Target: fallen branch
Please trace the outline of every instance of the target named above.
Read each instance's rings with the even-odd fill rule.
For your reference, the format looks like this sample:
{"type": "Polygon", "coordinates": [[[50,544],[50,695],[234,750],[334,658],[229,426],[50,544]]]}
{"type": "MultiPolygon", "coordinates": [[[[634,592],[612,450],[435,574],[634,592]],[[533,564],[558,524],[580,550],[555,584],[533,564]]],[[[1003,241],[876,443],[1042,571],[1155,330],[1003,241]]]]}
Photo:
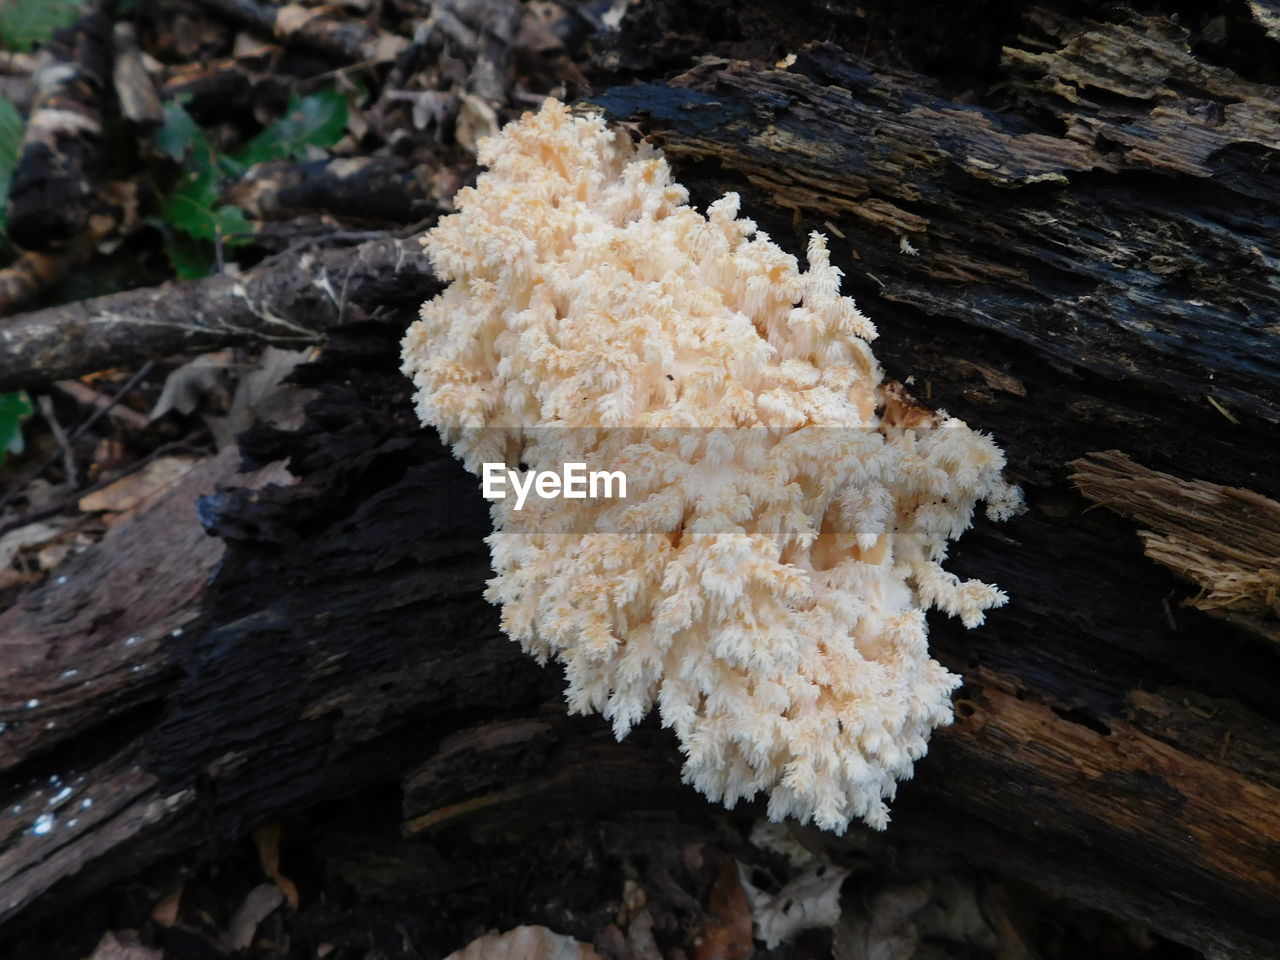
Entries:
{"type": "Polygon", "coordinates": [[[287,45],[294,45],[344,62],[357,62],[392,59],[408,45],[408,41],[393,34],[376,30],[356,19],[339,19],[328,15],[325,8],[307,8],[295,3],[277,6],[260,3],[255,0],[200,0],[202,5],[263,35],[277,37],[287,45]]]}
{"type": "Polygon", "coordinates": [[[59,34],[49,46],[50,58],[36,76],[37,93],[33,111],[27,123],[19,159],[10,188],[7,231],[14,244],[25,250],[53,252],[81,235],[88,226],[101,163],[100,152],[104,101],[111,84],[111,22],[104,15],[95,13],[85,16],[72,28],[59,34]]]}
{"type": "Polygon", "coordinates": [[[330,160],[301,164],[283,160],[257,165],[227,192],[227,201],[240,207],[254,220],[289,219],[301,214],[320,212],[340,217],[407,225],[422,220],[431,213],[430,178],[434,171],[429,165],[415,166],[402,159],[390,157],[362,157],[330,160]]]}
{"type": "Polygon", "coordinates": [[[87,220],[85,230],[53,252],[25,251],[12,263],[0,270],[0,318],[15,314],[34,303],[46,291],[64,279],[75,266],[95,258],[103,241],[115,234],[129,231],[137,222],[137,189],[135,184],[114,181],[94,186],[94,195],[86,202],[87,220]]]}
{"type": "Polygon", "coordinates": [[[163,100],[180,102],[187,111],[203,125],[241,116],[252,109],[252,97],[255,86],[275,69],[282,52],[281,46],[268,45],[234,57],[169,66],[162,72],[159,93],[163,100]]]}
{"type": "Polygon", "coordinates": [[[0,327],[0,391],[42,388],[54,382],[111,367],[181,352],[199,352],[250,342],[295,345],[317,341],[324,330],[339,323],[359,320],[381,310],[414,307],[433,293],[435,282],[415,240],[388,238],[347,248],[275,258],[238,276],[218,276],[118,293],[21,315],[0,327]]]}

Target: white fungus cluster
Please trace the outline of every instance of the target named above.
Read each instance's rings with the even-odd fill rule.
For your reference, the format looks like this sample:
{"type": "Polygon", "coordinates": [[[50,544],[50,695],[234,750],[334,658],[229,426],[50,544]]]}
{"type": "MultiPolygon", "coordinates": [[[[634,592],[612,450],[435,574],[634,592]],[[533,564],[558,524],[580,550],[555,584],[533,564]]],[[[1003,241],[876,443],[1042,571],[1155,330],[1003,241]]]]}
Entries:
{"type": "Polygon", "coordinates": [[[767,790],[771,819],[790,816],[841,832],[854,817],[882,830],[898,780],[909,777],[932,729],[951,720],[950,695],[960,680],[927,655],[925,609],[935,606],[972,627],[1007,597],[992,585],[959,579],[942,568],[949,542],[967,529],[978,500],[997,518],[1015,510],[1019,494],[1002,480],[1003,454],[991,440],[958,420],[909,406],[886,381],[868,345],[876,330],[839,288],[823,236],[811,234],[806,271],[738,212],[738,196],[727,195],[699,214],[659,153],[553,100],[480,146],[486,171],[424,241],[433,266],[448,288],[425,306],[403,341],[404,372],[416,382],[416,411],[477,475],[486,461],[546,472],[573,461],[626,474],[625,499],[534,499],[517,514],[512,497],[493,502],[491,601],[502,606],[502,628],[532,656],[563,662],[571,712],[602,712],[621,739],[654,705],[682,744],[685,780],[725,805],[767,790]]]}

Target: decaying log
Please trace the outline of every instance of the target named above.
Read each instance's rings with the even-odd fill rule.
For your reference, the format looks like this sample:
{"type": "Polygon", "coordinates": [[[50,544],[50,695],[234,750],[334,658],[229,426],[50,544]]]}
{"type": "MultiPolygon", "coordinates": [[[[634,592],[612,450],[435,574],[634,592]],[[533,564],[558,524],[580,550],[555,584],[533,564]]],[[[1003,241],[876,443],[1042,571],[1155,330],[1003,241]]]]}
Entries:
{"type": "Polygon", "coordinates": [[[409,225],[422,221],[435,209],[430,192],[431,168],[414,167],[406,161],[392,157],[365,157],[305,163],[276,162],[257,165],[228,190],[227,201],[241,207],[254,220],[286,219],[310,213],[325,213],[348,219],[398,225],[409,225]]]}
{"type": "Polygon", "coordinates": [[[1280,503],[1249,490],[1175,477],[1144,468],[1119,451],[1109,451],[1070,463],[1076,471],[1070,478],[1087,499],[1137,521],[1146,555],[1198,586],[1200,593],[1188,602],[1196,607],[1240,625],[1276,643],[1280,643],[1280,503]]]}
{"type": "Polygon", "coordinates": [[[347,248],[283,256],[237,276],[218,276],[119,293],[26,314],[0,326],[0,391],[37,387],[97,370],[176,352],[210,350],[237,343],[256,342],[291,344],[315,342],[326,327],[405,304],[404,296],[416,297],[429,282],[430,272],[415,240],[386,239],[347,248]]]}
{"type": "MultiPolygon", "coordinates": [[[[1003,109],[956,100],[925,77],[874,67],[828,44],[801,49],[785,70],[710,60],[672,81],[608,90],[595,102],[660,142],[699,205],[738,189],[747,213],[796,254],[813,228],[828,232],[848,290],[878,325],[877,357],[920,398],[997,435],[1028,494],[1029,512],[997,527],[982,522],[952,549],[955,572],[1000,584],[1012,599],[976,631],[931,617],[931,647],[963,679],[955,725],[940,731],[894,804],[889,840],[925,842],[994,871],[1138,923],[1210,955],[1266,960],[1280,941],[1276,852],[1280,847],[1280,713],[1274,697],[1277,645],[1195,606],[1198,590],[1144,554],[1130,515],[1155,533],[1202,528],[1205,497],[1224,531],[1280,491],[1277,247],[1280,195],[1266,151],[1280,145],[1278,91],[1191,56],[1180,26],[1157,18],[1084,25],[1036,12],[1002,62],[1003,109]],[[1071,483],[1081,459],[1125,468],[1095,507],[1071,483]],[[1161,493],[1155,509],[1143,493],[1170,482],[1192,502],[1161,493]]],[[[301,431],[254,430],[240,439],[251,466],[287,461],[295,484],[183,492],[172,516],[225,545],[193,619],[174,637],[168,608],[127,629],[155,641],[122,646],[110,612],[98,623],[77,608],[74,622],[111,695],[81,713],[58,685],[73,643],[4,676],[0,707],[25,727],[9,753],[15,779],[1,791],[0,917],[34,922],[205,836],[237,836],[282,812],[345,797],[373,781],[399,784],[407,833],[538,838],[548,824],[632,811],[724,825],[761,815],[760,804],[726,813],[675,782],[680,759],[672,737],[651,720],[619,745],[599,718],[563,717],[558,670],[541,670],[498,633],[496,611],[482,600],[488,519],[475,482],[414,419],[396,345],[415,303],[436,289],[414,247],[390,242],[377,248],[382,280],[340,250],[315,255],[336,293],[339,261],[352,269],[348,310],[336,309],[310,265],[289,275],[306,308],[273,299],[272,313],[298,324],[304,308],[333,332],[320,359],[297,376],[319,391],[301,431]],[[72,804],[103,791],[116,815],[69,827],[72,804]]],[[[58,637],[57,572],[16,613],[26,637],[58,637]]],[[[186,288],[234,309],[237,327],[251,324],[232,292],[241,279],[214,278],[186,288]]],[[[805,832],[806,841],[837,853],[857,845],[847,839],[805,832]]],[[[1265,604],[1248,611],[1264,629],[1275,629],[1265,604]]],[[[184,618],[198,598],[175,591],[184,618]]]]}
{"type": "Polygon", "coordinates": [[[238,56],[175,66],[167,69],[161,77],[159,92],[163,99],[181,103],[187,111],[203,125],[244,115],[253,105],[252,95],[255,84],[274,67],[282,53],[280,46],[268,45],[238,56]]]}
{"type": "Polygon", "coordinates": [[[30,251],[51,252],[77,239],[88,227],[101,162],[100,151],[105,105],[111,89],[112,23],[104,14],[92,12],[56,36],[49,46],[50,60],[41,67],[36,79],[38,93],[24,133],[19,160],[11,181],[8,202],[8,234],[16,245],[30,251]]]}
{"type": "Polygon", "coordinates": [[[333,17],[325,7],[309,7],[296,3],[276,5],[260,3],[255,0],[198,0],[201,4],[266,37],[272,37],[347,63],[392,59],[409,44],[404,38],[372,29],[359,19],[333,17]]]}
{"type": "MultiPolygon", "coordinates": [[[[176,493],[169,524],[211,531],[229,546],[202,601],[204,616],[174,632],[161,614],[99,629],[94,671],[118,678],[115,738],[83,743],[92,719],[59,699],[26,708],[18,692],[37,688],[57,697],[61,674],[79,661],[72,643],[23,666],[50,680],[45,688],[21,670],[2,694],[34,737],[22,742],[22,788],[1,797],[11,849],[0,884],[21,894],[8,910],[39,918],[42,903],[64,904],[120,877],[122,848],[138,863],[172,851],[181,836],[234,836],[284,809],[349,792],[372,780],[402,779],[409,832],[538,830],[543,820],[646,811],[704,819],[729,817],[680,784],[674,739],[651,723],[618,745],[598,718],[564,718],[556,670],[540,670],[496,631],[496,612],[479,598],[489,567],[480,538],[489,526],[475,483],[415,422],[397,367],[398,322],[348,330],[301,379],[321,392],[301,433],[258,432],[243,439],[251,460],[287,458],[301,479],[292,486],[220,491],[206,481],[202,500],[176,493]],[[83,829],[70,804],[102,794],[112,799],[110,829],[83,829]],[[74,725],[72,737],[44,726],[49,720],[74,725]]],[[[1124,523],[1042,490],[1031,514],[1001,528],[984,527],[961,542],[956,561],[1010,589],[1015,601],[974,633],[936,622],[933,641],[943,660],[966,675],[956,725],[939,733],[914,782],[901,791],[890,836],[922,840],[1082,902],[1143,922],[1199,947],[1265,958],[1274,886],[1266,854],[1277,829],[1275,763],[1280,727],[1266,711],[1268,649],[1237,643],[1197,611],[1177,611],[1177,631],[1165,619],[1178,583],[1137,553],[1124,523]]],[[[44,592],[13,615],[27,636],[58,636],[63,615],[44,592]]],[[[121,553],[110,546],[80,563],[107,562],[121,553]]],[[[840,840],[815,836],[810,841],[838,851],[840,840]]],[[[63,589],[58,571],[42,591],[63,589]]]]}
{"type": "MultiPolygon", "coordinates": [[[[713,183],[740,187],[805,222],[820,215],[838,227],[850,264],[849,284],[870,300],[901,304],[894,316],[925,313],[1016,341],[1065,373],[1130,383],[1158,397],[1197,404],[1204,418],[1231,427],[1228,413],[1272,423],[1280,420],[1278,336],[1268,321],[1276,301],[1270,250],[1276,213],[1256,196],[1274,186],[1275,174],[1252,143],[1280,143],[1280,104],[1246,88],[1238,93],[1253,100],[1249,123],[1232,142],[1212,118],[1201,119],[1214,133],[1197,138],[1188,107],[1186,128],[1168,126],[1161,137],[1142,117],[1172,112],[1161,100],[1144,104],[1134,124],[1102,110],[1095,135],[1111,152],[1101,152],[1073,137],[1052,137],[986,110],[916,93],[921,79],[875,75],[827,47],[806,51],[790,70],[755,73],[727,63],[700,68],[673,85],[619,89],[596,100],[620,119],[646,113],[654,121],[646,125],[676,160],[714,159],[724,172],[713,183]],[[1204,178],[1195,192],[1178,191],[1169,170],[1204,178]],[[1212,154],[1228,176],[1213,180],[1201,164],[1212,154]],[[1104,173],[1147,178],[1143,191],[1104,173]],[[1130,331],[1120,323],[1140,316],[1151,326],[1130,331]],[[1125,139],[1142,143],[1141,149],[1116,150],[1125,139]],[[1011,202],[997,207],[990,197],[1003,195],[1011,202]]],[[[987,390],[1007,394],[1030,388],[992,372],[987,390]]],[[[1074,98],[1072,110],[1088,118],[1088,86],[1074,98]]]]}
{"type": "Polygon", "coordinates": [[[163,107],[154,83],[144,64],[132,23],[117,23],[113,29],[113,44],[114,56],[112,76],[115,92],[123,114],[136,124],[158,126],[164,122],[163,107]]]}
{"type": "MultiPolygon", "coordinates": [[[[65,562],[54,576],[0,616],[0,764],[8,807],[0,827],[0,882],[5,902],[0,909],[11,913],[55,881],[76,873],[83,863],[128,843],[137,833],[170,821],[196,799],[192,789],[163,797],[156,795],[156,777],[142,767],[147,755],[126,731],[136,731],[136,713],[173,681],[164,645],[176,641],[197,617],[204,587],[225,549],[220,542],[206,536],[191,506],[194,498],[237,476],[238,453],[233,447],[197,468],[164,495],[112,529],[95,549],[65,562]],[[87,753],[75,747],[72,765],[35,779],[14,776],[12,769],[79,736],[99,737],[105,725],[116,728],[87,753]]],[[[288,474],[278,466],[258,473],[256,483],[287,482],[288,474]]]]}
{"type": "Polygon", "coordinates": [[[13,262],[0,269],[0,317],[16,313],[36,302],[41,295],[67,275],[73,267],[93,258],[99,251],[99,246],[113,235],[137,221],[138,195],[137,184],[112,181],[97,185],[94,196],[85,201],[82,211],[88,217],[83,231],[66,244],[51,252],[25,251],[13,262]]]}
{"type": "MultiPolygon", "coordinates": [[[[959,715],[896,810],[900,824],[937,802],[952,812],[924,821],[937,840],[1076,898],[1121,912],[1203,949],[1266,956],[1280,937],[1271,908],[1280,890],[1270,853],[1280,841],[1279,718],[1259,676],[1276,676],[1275,652],[1185,609],[1196,594],[1132,556],[1138,541],[1100,512],[1086,513],[1066,487],[1070,461],[1097,450],[1122,449],[1132,460],[1211,489],[1242,488],[1224,501],[1218,533],[1250,524],[1251,504],[1280,490],[1280,465],[1274,459],[1280,416],[1280,290],[1274,285],[1280,193],[1268,153],[1280,145],[1280,92],[1194,58],[1182,28],[1165,19],[1083,26],[1038,10],[1002,61],[1020,111],[997,111],[933,94],[926,78],[871,70],[830,46],[809,47],[788,70],[760,71],[723,61],[706,64],[671,83],[612,90],[596,102],[655,136],[678,166],[699,171],[700,201],[737,188],[749,213],[780,237],[819,227],[837,236],[849,289],[881,328],[876,350],[894,376],[913,378],[915,391],[999,435],[1030,495],[1032,513],[1001,531],[983,529],[958,545],[966,572],[1000,583],[1015,599],[985,627],[966,636],[941,623],[932,636],[946,664],[966,674],[959,715]],[[1043,117],[1068,118],[1057,131],[1043,117]]],[[[1167,499],[1165,530],[1197,521],[1167,499]]],[[[1260,608],[1254,630],[1275,630],[1275,614],[1260,608]]]]}

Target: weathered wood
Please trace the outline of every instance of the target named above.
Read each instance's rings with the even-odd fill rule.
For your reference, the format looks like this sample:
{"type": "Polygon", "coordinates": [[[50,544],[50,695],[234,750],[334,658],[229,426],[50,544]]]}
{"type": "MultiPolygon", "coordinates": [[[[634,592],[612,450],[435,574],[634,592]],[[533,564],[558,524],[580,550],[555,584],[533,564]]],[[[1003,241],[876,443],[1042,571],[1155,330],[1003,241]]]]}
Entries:
{"type": "MultiPolygon", "coordinates": [[[[1108,448],[1185,479],[1274,495],[1280,484],[1275,452],[1280,414],[1280,288],[1275,284],[1280,191],[1266,152],[1280,144],[1280,93],[1188,54],[1185,31],[1166,20],[1086,27],[1036,12],[1023,35],[1034,51],[1008,50],[1004,62],[1013,105],[1000,110],[949,101],[923,77],[872,71],[828,46],[802,50],[790,70],[760,71],[724,61],[705,64],[671,83],[613,90],[595,102],[656,136],[685,180],[696,170],[700,201],[737,188],[749,213],[796,248],[810,227],[836,234],[849,289],[882,330],[876,353],[922,395],[998,435],[1028,491],[1032,512],[1001,530],[982,529],[959,544],[954,557],[967,573],[1000,583],[1014,600],[969,635],[938,623],[931,639],[946,664],[966,674],[958,724],[942,734],[896,809],[897,831],[925,833],[981,862],[1143,922],[1205,950],[1268,956],[1280,933],[1275,921],[1279,724],[1269,685],[1276,675],[1275,653],[1181,606],[1197,594],[1137,557],[1138,538],[1103,512],[1088,513],[1066,486],[1070,460],[1108,448]]],[[[1251,571],[1266,573],[1267,558],[1253,558],[1251,571]]],[[[1249,523],[1241,509],[1221,522],[1249,523]]]]}
{"type": "Polygon", "coordinates": [[[1200,592],[1189,604],[1240,625],[1276,643],[1280,640],[1280,503],[1247,490],[1176,477],[1142,467],[1116,450],[1071,463],[1076,470],[1071,479],[1086,498],[1141,523],[1140,535],[1147,555],[1198,586],[1200,592]]]}
{"type": "Polygon", "coordinates": [[[15,244],[27,250],[42,252],[54,251],[77,238],[88,226],[101,163],[100,150],[106,104],[111,91],[112,24],[104,14],[94,12],[82,17],[74,26],[59,32],[49,47],[50,59],[41,67],[36,80],[38,92],[24,134],[20,156],[9,187],[7,232],[15,244]]]}
{"type": "Polygon", "coordinates": [[[252,168],[227,191],[226,201],[241,207],[253,220],[287,219],[311,213],[325,213],[352,221],[399,225],[418,224],[436,210],[430,192],[430,177],[434,170],[427,166],[414,167],[411,163],[392,157],[364,157],[307,163],[277,162],[260,164],[252,168]]]}
{"type": "Polygon", "coordinates": [[[430,287],[430,271],[415,240],[385,239],[349,248],[290,253],[237,276],[218,276],[118,293],[25,314],[0,326],[0,391],[39,387],[60,379],[177,352],[208,350],[244,342],[291,344],[316,342],[325,328],[394,306],[404,307],[430,287]]]}
{"type": "MultiPolygon", "coordinates": [[[[197,496],[237,476],[238,452],[232,448],[197,468],[163,498],[110,529],[96,548],[61,565],[57,574],[0,614],[0,720],[4,735],[0,742],[0,771],[10,769],[136,707],[148,695],[150,683],[138,676],[156,670],[165,637],[181,637],[185,626],[197,617],[205,582],[216,569],[224,546],[205,534],[191,505],[197,496]]],[[[279,467],[259,481],[280,483],[288,477],[279,467]]]]}
{"type": "MultiPolygon", "coordinates": [[[[203,830],[232,837],[281,810],[355,789],[368,779],[404,777],[409,829],[504,829],[527,817],[587,816],[592,810],[679,809],[694,817],[720,814],[674,780],[678,763],[671,737],[648,726],[632,741],[614,745],[598,718],[561,718],[556,671],[541,671],[496,633],[496,612],[478,598],[488,565],[479,537],[488,526],[473,480],[415,425],[395,372],[394,326],[373,339],[362,337],[305,375],[326,392],[301,435],[247,438],[256,457],[287,455],[306,479],[291,488],[212,495],[201,501],[200,514],[232,546],[205,601],[206,618],[155,649],[157,682],[142,698],[162,711],[132,748],[156,781],[129,802],[149,810],[167,802],[187,810],[189,790],[201,783],[203,830]]],[[[1199,613],[1177,613],[1182,631],[1168,628],[1162,601],[1179,587],[1140,555],[1123,525],[1094,512],[1083,529],[1054,531],[1063,518],[1027,517],[963,543],[965,567],[1015,589],[1014,603],[976,633],[935,625],[934,646],[969,681],[958,702],[959,724],[941,733],[896,807],[893,834],[940,843],[1000,872],[1022,874],[1050,889],[1146,923],[1196,944],[1261,957],[1270,932],[1268,847],[1275,830],[1277,724],[1265,717],[1266,657],[1215,632],[1199,613]],[[1231,697],[1208,693],[1235,684],[1231,697]]],[[[76,885],[87,891],[117,875],[110,845],[90,830],[62,847],[60,864],[86,864],[76,885]]],[[[143,859],[171,850],[175,835],[161,818],[128,834],[143,859]]],[[[40,770],[58,770],[78,753],[75,741],[50,746],[40,770]]]]}

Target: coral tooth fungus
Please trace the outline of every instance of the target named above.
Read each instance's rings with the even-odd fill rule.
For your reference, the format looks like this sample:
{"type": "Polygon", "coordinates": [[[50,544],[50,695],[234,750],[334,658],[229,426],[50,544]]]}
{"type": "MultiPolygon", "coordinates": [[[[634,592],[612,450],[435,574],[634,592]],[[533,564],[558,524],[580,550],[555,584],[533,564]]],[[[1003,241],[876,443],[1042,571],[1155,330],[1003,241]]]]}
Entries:
{"type": "Polygon", "coordinates": [[[685,751],[685,780],[726,805],[766,790],[771,818],[791,816],[842,832],[854,817],[883,829],[897,781],[909,777],[932,729],[951,720],[950,695],[960,680],[928,656],[925,610],[933,606],[973,626],[1007,597],[993,585],[959,579],[942,568],[949,542],[967,529],[979,500],[996,519],[1014,512],[1020,495],[1003,480],[1004,455],[991,439],[953,418],[907,405],[883,376],[869,345],[876,329],[839,290],[840,277],[821,234],[810,235],[806,270],[739,213],[733,193],[697,213],[660,153],[552,100],[481,145],[480,160],[488,169],[424,241],[446,291],[425,305],[403,342],[404,370],[416,383],[416,409],[474,474],[488,461],[549,471],[574,461],[627,475],[623,499],[537,499],[517,513],[511,499],[493,501],[491,601],[502,606],[502,628],[534,657],[563,663],[571,711],[603,713],[621,738],[655,706],[685,751]]]}

